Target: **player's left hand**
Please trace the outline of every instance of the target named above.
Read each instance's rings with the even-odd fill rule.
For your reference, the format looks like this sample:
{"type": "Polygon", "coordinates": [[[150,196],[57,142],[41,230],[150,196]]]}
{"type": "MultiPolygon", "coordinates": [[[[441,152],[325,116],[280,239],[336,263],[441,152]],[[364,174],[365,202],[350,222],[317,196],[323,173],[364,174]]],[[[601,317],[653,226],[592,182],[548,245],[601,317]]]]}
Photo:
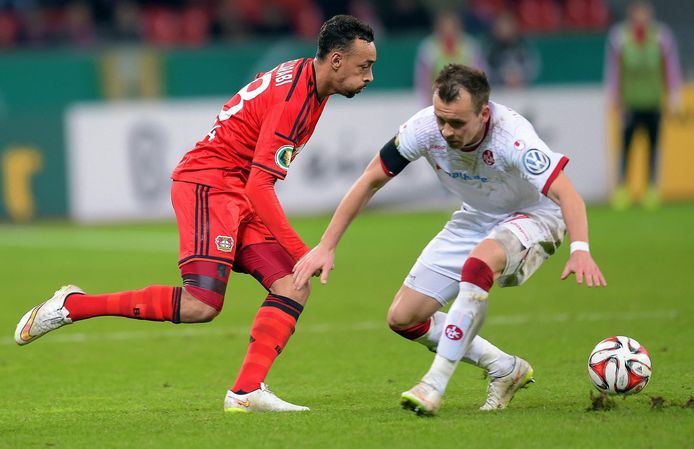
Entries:
{"type": "Polygon", "coordinates": [[[571,273],[575,273],[577,283],[582,284],[585,278],[585,282],[588,287],[599,286],[607,286],[607,283],[598,266],[592,258],[590,252],[578,250],[573,252],[567,262],[561,275],[561,279],[565,280],[571,273]]]}
{"type": "Polygon", "coordinates": [[[334,267],[334,262],[335,254],[334,249],[325,248],[320,243],[301,258],[296,264],[293,269],[294,288],[299,289],[306,285],[311,276],[320,276],[320,280],[322,284],[327,284],[329,273],[334,267]]]}

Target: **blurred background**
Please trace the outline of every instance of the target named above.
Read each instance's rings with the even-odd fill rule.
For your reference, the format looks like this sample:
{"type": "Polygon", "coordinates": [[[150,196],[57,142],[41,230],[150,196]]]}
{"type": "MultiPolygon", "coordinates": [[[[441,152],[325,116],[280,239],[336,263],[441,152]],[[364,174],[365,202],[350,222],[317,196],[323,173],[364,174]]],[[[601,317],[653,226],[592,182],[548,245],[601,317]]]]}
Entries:
{"type": "MultiPolygon", "coordinates": [[[[174,218],[169,201],[169,174],[182,155],[207,133],[223,103],[257,74],[291,58],[313,56],[320,23],[335,14],[348,13],[367,21],[375,29],[378,54],[374,81],[367,91],[353,99],[332,98],[311,141],[278,189],[288,214],[330,213],[370,159],[408,117],[431,102],[431,76],[447,62],[461,62],[485,69],[493,84],[492,99],[524,113],[551,148],[572,158],[567,171],[590,204],[607,203],[619,182],[620,108],[610,102],[605,79],[606,46],[610,29],[626,18],[629,0],[473,0],[452,2],[443,0],[193,0],[159,1],[0,0],[0,220],[7,223],[66,217],[79,222],[158,220],[174,218]]],[[[683,86],[677,107],[663,109],[657,188],[663,202],[694,200],[694,179],[687,169],[694,164],[694,87],[694,7],[690,0],[661,0],[654,3],[655,18],[669,26],[676,46],[683,86]]],[[[380,194],[375,207],[448,208],[456,202],[443,192],[431,171],[422,163],[410,167],[380,194]]],[[[648,189],[646,138],[638,131],[629,164],[628,189],[637,201],[648,189]]]]}

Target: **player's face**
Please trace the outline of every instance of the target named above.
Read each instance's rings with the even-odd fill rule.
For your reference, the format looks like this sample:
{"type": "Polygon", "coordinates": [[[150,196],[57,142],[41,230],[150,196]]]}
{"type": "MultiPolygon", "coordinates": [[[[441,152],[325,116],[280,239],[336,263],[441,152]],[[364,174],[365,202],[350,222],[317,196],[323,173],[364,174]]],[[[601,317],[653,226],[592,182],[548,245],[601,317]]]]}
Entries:
{"type": "Polygon", "coordinates": [[[335,71],[335,91],[340,94],[348,98],[351,98],[362,91],[373,79],[372,67],[376,60],[376,48],[373,42],[367,43],[366,41],[356,38],[351,45],[349,51],[343,53],[337,52],[333,54],[332,65],[335,71]]]}
{"type": "Polygon", "coordinates": [[[454,101],[446,103],[438,97],[438,91],[433,94],[433,105],[438,127],[441,134],[451,148],[458,149],[478,143],[483,137],[486,124],[490,116],[489,106],[485,104],[479,114],[475,112],[472,98],[468,92],[460,88],[460,93],[454,101]]]}

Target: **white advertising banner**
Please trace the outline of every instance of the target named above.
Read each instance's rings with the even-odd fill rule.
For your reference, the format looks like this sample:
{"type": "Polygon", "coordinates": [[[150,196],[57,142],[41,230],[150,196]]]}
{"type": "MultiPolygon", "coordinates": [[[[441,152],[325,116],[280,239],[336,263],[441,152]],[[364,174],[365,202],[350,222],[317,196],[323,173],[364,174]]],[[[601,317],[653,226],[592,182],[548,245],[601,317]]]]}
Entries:
{"type": "MultiPolygon", "coordinates": [[[[200,101],[175,101],[78,104],[70,109],[66,118],[70,214],[74,219],[82,222],[173,218],[169,195],[171,172],[184,153],[208,132],[225,99],[200,101]]],[[[331,98],[311,140],[293,163],[286,180],[277,183],[278,195],[287,214],[328,213],[332,211],[349,187],[386,141],[395,135],[399,126],[420,108],[411,92],[363,94],[353,99],[331,98]]],[[[602,91],[597,88],[549,88],[496,93],[492,99],[514,108],[533,122],[539,134],[554,151],[564,153],[571,159],[567,172],[587,201],[601,201],[607,198],[608,177],[605,114],[602,91]]],[[[374,198],[373,205],[403,208],[454,208],[457,202],[442,190],[433,172],[423,160],[410,165],[374,198]]]]}

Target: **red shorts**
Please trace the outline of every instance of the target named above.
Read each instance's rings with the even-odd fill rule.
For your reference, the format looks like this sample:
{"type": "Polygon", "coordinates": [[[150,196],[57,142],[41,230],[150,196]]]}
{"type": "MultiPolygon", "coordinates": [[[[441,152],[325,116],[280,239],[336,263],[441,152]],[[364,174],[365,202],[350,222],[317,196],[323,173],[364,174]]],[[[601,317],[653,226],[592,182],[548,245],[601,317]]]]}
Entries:
{"type": "Polygon", "coordinates": [[[295,262],[292,258],[276,240],[254,212],[241,188],[225,190],[190,182],[174,181],[171,192],[172,203],[177,219],[180,240],[179,267],[194,260],[202,260],[229,265],[234,271],[252,274],[267,289],[278,279],[291,273],[295,262]]]}

